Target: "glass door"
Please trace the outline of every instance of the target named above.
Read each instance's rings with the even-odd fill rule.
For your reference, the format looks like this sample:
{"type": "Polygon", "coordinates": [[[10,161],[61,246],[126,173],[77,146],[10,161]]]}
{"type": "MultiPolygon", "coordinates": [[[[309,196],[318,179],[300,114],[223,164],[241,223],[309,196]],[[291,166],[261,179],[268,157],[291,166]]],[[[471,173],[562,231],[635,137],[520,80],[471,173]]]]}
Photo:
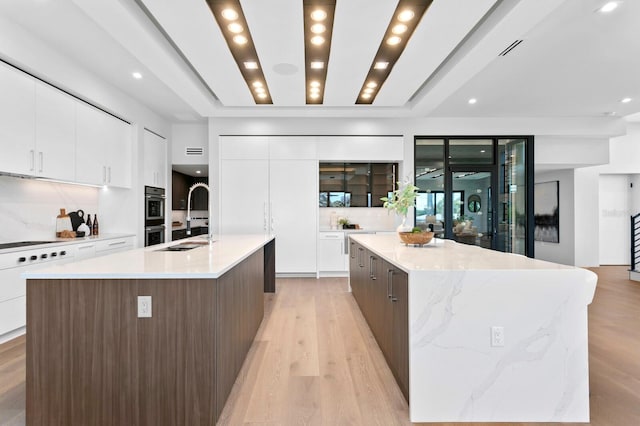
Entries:
{"type": "Polygon", "coordinates": [[[493,186],[494,173],[490,170],[475,167],[462,170],[456,167],[451,167],[451,173],[452,191],[453,195],[452,200],[452,238],[456,241],[461,243],[480,246],[486,248],[494,248],[494,238],[495,230],[493,186]]]}

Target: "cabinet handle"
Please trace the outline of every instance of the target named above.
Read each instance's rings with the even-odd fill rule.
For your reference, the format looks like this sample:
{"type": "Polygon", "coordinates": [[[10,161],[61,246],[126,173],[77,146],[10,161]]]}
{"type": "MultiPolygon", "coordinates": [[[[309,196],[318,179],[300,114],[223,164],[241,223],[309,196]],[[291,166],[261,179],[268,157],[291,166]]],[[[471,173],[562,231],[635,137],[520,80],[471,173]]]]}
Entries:
{"type": "Polygon", "coordinates": [[[370,279],[375,280],[377,280],[377,278],[374,273],[373,270],[373,262],[377,260],[374,256],[370,256],[369,269],[369,275],[370,279]]]}
{"type": "Polygon", "coordinates": [[[43,160],[43,153],[41,150],[39,153],[39,159],[40,165],[39,172],[43,172],[44,163],[43,160]]]}
{"type": "Polygon", "coordinates": [[[111,183],[111,166],[109,166],[108,169],[108,183],[111,183]]]}
{"type": "Polygon", "coordinates": [[[106,166],[103,166],[103,183],[107,184],[106,173],[106,166]]]}
{"type": "Polygon", "coordinates": [[[392,269],[387,269],[387,293],[388,298],[393,300],[393,283],[392,285],[393,280],[393,276],[394,270],[392,269]]]}
{"type": "Polygon", "coordinates": [[[30,150],[30,159],[31,163],[29,171],[35,171],[35,152],[34,150],[30,150]]]}
{"type": "Polygon", "coordinates": [[[350,255],[351,259],[355,259],[356,255],[354,251],[354,247],[355,243],[354,242],[350,242],[350,255]]]}
{"type": "Polygon", "coordinates": [[[266,202],[263,202],[263,227],[265,232],[268,230],[267,225],[267,209],[266,202]]]}
{"type": "Polygon", "coordinates": [[[359,267],[364,267],[364,249],[360,247],[358,247],[358,263],[359,267]]]}

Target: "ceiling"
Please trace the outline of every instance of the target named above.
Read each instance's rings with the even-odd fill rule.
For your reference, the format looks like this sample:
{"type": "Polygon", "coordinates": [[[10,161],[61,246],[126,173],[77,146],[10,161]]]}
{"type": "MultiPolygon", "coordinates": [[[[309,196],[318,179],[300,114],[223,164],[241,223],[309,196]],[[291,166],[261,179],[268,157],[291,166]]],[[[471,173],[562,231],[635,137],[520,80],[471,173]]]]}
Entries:
{"type": "Polygon", "coordinates": [[[271,116],[350,117],[594,117],[606,115],[625,116],[640,113],[640,24],[640,2],[626,0],[608,15],[596,11],[605,0],[434,0],[372,105],[354,105],[359,92],[398,1],[337,0],[323,105],[305,105],[304,54],[302,0],[240,0],[274,104],[256,106],[205,0],[113,0],[105,3],[92,0],[1,0],[0,18],[13,22],[79,66],[85,68],[173,122],[198,120],[208,116],[225,117],[271,116]],[[498,54],[518,39],[523,41],[505,57],[498,54]],[[132,71],[140,71],[144,78],[135,81],[131,76],[132,71]],[[627,96],[633,100],[624,104],[619,101],[627,96]],[[280,73],[283,67],[294,72],[280,73]],[[470,106],[470,97],[478,100],[470,106]]]}

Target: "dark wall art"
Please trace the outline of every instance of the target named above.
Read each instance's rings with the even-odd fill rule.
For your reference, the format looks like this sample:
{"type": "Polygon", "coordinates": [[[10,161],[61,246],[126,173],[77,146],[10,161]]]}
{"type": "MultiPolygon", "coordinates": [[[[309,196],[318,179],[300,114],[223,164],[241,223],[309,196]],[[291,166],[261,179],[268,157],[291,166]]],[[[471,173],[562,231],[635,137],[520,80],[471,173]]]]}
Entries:
{"type": "Polygon", "coordinates": [[[534,199],[535,207],[535,222],[534,237],[536,241],[555,243],[559,243],[559,181],[552,181],[550,182],[536,183],[534,199]]]}

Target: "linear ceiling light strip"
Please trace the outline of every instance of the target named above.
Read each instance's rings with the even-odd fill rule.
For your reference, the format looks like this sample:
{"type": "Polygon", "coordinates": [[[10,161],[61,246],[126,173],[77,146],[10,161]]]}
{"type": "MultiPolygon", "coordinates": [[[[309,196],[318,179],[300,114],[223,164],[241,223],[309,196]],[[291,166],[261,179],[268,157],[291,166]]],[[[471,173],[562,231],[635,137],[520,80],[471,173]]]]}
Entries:
{"type": "Polygon", "coordinates": [[[324,97],[327,70],[331,44],[333,24],[336,4],[336,0],[303,0],[304,25],[305,47],[305,66],[306,104],[322,104],[324,97]]]}
{"type": "Polygon", "coordinates": [[[355,104],[372,104],[395,64],[404,50],[416,27],[431,4],[433,0],[400,0],[398,4],[372,63],[369,71],[356,100],[355,104]]]}
{"type": "Polygon", "coordinates": [[[207,0],[208,5],[218,24],[234,59],[253,97],[256,104],[273,104],[272,100],[248,26],[239,0],[207,0]]]}

